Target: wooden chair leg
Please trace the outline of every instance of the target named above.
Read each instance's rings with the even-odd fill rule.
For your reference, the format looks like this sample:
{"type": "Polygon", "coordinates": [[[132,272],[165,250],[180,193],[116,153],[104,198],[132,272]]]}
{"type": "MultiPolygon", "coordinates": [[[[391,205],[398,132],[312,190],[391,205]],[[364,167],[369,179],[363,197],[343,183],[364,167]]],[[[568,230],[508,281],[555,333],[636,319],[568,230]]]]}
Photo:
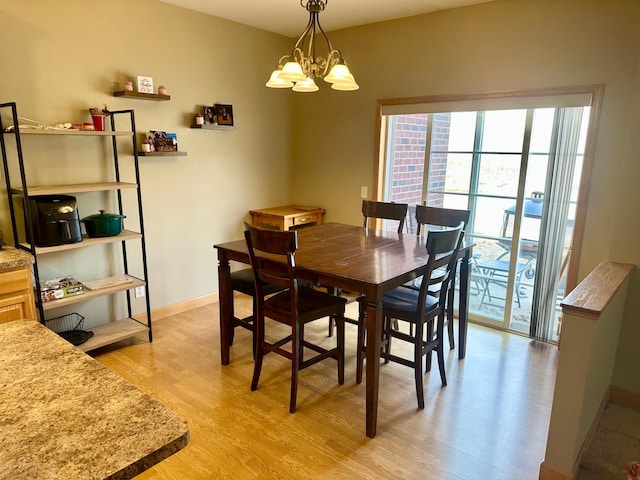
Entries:
{"type": "Polygon", "coordinates": [[[424,392],[423,379],[422,362],[423,342],[424,324],[418,323],[416,326],[416,334],[414,337],[414,372],[416,388],[417,400],[419,409],[424,409],[424,392]]]}
{"type": "Polygon", "coordinates": [[[438,318],[438,328],[437,326],[438,343],[436,349],[438,364],[442,385],[442,386],[446,386],[447,384],[445,369],[444,354],[444,350],[442,338],[444,331],[443,319],[438,318]]]}
{"type": "Polygon", "coordinates": [[[291,381],[290,404],[290,413],[295,413],[296,408],[298,381],[298,376],[300,368],[300,364],[302,361],[302,356],[301,352],[302,348],[302,325],[293,326],[292,339],[292,358],[291,381]]]}
{"type": "Polygon", "coordinates": [[[359,384],[362,382],[364,357],[365,355],[365,344],[366,328],[365,324],[366,320],[366,303],[364,300],[358,299],[359,307],[359,313],[357,331],[357,347],[356,383],[359,384]]]}
{"type": "Polygon", "coordinates": [[[390,354],[391,350],[392,333],[391,330],[393,324],[395,330],[395,324],[397,324],[397,319],[392,319],[386,316],[383,320],[383,328],[382,349],[385,354],[384,363],[387,364],[389,363],[388,355],[390,354]]]}
{"type": "Polygon", "coordinates": [[[257,313],[254,317],[254,331],[256,335],[256,341],[254,369],[251,385],[251,391],[255,391],[257,389],[262,366],[264,355],[264,340],[265,336],[264,329],[264,317],[260,318],[259,319],[257,313]]]}
{"type": "Polygon", "coordinates": [[[453,282],[452,286],[448,294],[447,303],[447,329],[448,333],[449,345],[450,349],[455,349],[454,319],[454,314],[453,316],[454,308],[454,295],[453,282]]]}
{"type": "Polygon", "coordinates": [[[257,304],[257,300],[254,295],[253,300],[253,327],[252,331],[253,351],[253,358],[255,362],[257,349],[258,340],[257,335],[256,320],[257,304]]]}
{"type": "Polygon", "coordinates": [[[345,325],[344,316],[337,316],[335,320],[337,331],[337,341],[338,355],[337,359],[338,367],[338,383],[343,386],[344,382],[344,356],[345,334],[345,325]]]}
{"type": "MultiPolygon", "coordinates": [[[[333,335],[333,330],[336,323],[334,317],[330,315],[329,319],[328,328],[328,337],[332,337],[333,335]]],[[[341,292],[341,290],[335,287],[327,287],[327,293],[328,293],[335,296],[340,296],[341,292]]]]}
{"type": "Polygon", "coordinates": [[[335,322],[333,316],[331,316],[329,317],[328,330],[328,337],[332,337],[333,335],[333,330],[335,322]]]}
{"type": "MultiPolygon", "coordinates": [[[[434,331],[433,326],[433,320],[428,322],[427,322],[426,326],[427,334],[426,341],[430,343],[433,339],[433,335],[434,331]]],[[[425,354],[426,356],[425,365],[426,367],[425,371],[428,372],[431,370],[431,360],[432,354],[431,356],[432,351],[430,351],[425,354]]]]}

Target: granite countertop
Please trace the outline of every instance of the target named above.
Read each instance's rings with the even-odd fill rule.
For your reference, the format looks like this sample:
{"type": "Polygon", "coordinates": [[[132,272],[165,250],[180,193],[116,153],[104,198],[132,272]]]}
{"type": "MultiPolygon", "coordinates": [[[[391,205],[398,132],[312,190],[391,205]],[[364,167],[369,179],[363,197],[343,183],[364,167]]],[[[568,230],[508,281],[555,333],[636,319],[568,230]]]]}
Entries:
{"type": "Polygon", "coordinates": [[[127,479],[135,476],[186,446],[189,439],[189,427],[186,421],[134,386],[39,323],[28,320],[17,320],[0,325],[0,479],[127,479]]]}
{"type": "Polygon", "coordinates": [[[23,250],[17,249],[14,247],[4,245],[0,252],[0,272],[30,265],[34,263],[34,259],[31,254],[23,250]]]}

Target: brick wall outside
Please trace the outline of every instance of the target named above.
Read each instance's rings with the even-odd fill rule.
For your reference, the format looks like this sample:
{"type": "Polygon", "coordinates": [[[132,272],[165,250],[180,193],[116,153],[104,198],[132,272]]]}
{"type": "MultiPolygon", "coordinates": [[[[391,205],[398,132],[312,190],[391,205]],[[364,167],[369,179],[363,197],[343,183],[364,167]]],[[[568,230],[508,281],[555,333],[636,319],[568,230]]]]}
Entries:
{"type": "Polygon", "coordinates": [[[396,120],[396,125],[393,170],[393,179],[391,195],[391,200],[395,202],[413,204],[420,203],[424,171],[424,162],[426,147],[427,114],[413,114],[411,115],[397,115],[396,120]]]}
{"type": "Polygon", "coordinates": [[[450,129],[450,113],[439,113],[433,115],[431,167],[431,172],[428,185],[428,205],[438,207],[443,206],[444,198],[445,181],[447,168],[447,153],[433,153],[435,152],[448,150],[449,135],[450,129]]]}
{"type": "MultiPolygon", "coordinates": [[[[396,124],[391,200],[395,202],[413,204],[421,203],[426,146],[427,114],[412,114],[408,115],[397,115],[396,124]]],[[[445,154],[432,154],[431,161],[431,174],[428,185],[429,193],[429,205],[441,206],[443,201],[442,193],[444,190],[447,158],[445,154]]],[[[432,150],[446,150],[448,143],[449,134],[450,114],[435,114],[432,136],[432,150]]]]}

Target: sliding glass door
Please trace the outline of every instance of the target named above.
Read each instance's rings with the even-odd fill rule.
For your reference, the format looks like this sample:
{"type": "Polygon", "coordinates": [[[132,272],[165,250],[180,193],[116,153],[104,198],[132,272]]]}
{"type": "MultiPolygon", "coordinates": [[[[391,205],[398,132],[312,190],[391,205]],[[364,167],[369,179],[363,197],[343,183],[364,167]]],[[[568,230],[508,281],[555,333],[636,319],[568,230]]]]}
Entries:
{"type": "MultiPolygon", "coordinates": [[[[571,243],[588,116],[582,112],[589,107],[565,108],[547,107],[395,114],[385,116],[383,136],[386,146],[382,200],[471,210],[471,218],[466,230],[466,238],[475,243],[472,270],[470,309],[471,318],[479,322],[555,341],[559,312],[557,301],[564,293],[564,278],[571,243]],[[539,271],[540,258],[544,259],[544,271],[539,271]]],[[[411,217],[407,223],[409,232],[414,227],[411,217]]]]}

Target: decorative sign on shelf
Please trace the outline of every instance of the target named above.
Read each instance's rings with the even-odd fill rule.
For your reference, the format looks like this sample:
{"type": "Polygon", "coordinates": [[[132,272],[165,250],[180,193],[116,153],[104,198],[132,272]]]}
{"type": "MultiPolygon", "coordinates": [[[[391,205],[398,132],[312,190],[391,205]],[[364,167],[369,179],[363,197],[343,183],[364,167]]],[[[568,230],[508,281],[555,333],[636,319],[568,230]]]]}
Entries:
{"type": "Polygon", "coordinates": [[[137,91],[140,93],[149,93],[153,94],[154,92],[153,85],[153,81],[152,77],[142,76],[137,76],[137,91]]]}

